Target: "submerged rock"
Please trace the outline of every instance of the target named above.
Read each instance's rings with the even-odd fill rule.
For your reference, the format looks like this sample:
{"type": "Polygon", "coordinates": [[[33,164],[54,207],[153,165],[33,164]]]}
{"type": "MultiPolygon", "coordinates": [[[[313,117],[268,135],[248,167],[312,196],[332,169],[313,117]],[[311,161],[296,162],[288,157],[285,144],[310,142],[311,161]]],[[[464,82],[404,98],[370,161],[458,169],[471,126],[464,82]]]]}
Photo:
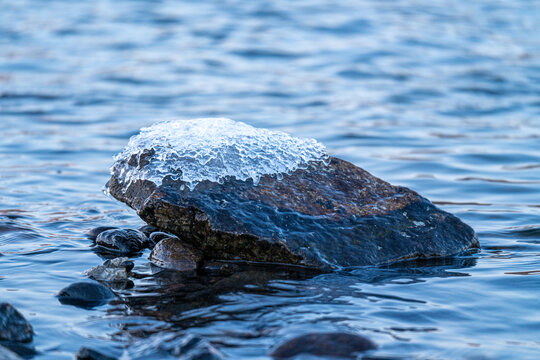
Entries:
{"type": "Polygon", "coordinates": [[[81,347],[75,356],[75,360],[116,360],[116,358],[107,356],[95,350],[85,347],[81,347]]]}
{"type": "Polygon", "coordinates": [[[448,256],[479,246],[474,230],[456,217],[438,208],[412,190],[390,184],[343,160],[327,156],[323,146],[315,141],[293,138],[283,133],[260,129],[225,119],[198,119],[157,124],[142,131],[138,136],[132,138],[124,151],[116,158],[108,188],[111,195],[135,209],[140,217],[149,224],[178,236],[200,250],[206,259],[239,260],[296,264],[327,270],[335,268],[389,263],[407,259],[448,256]]]}
{"type": "Polygon", "coordinates": [[[130,229],[112,229],[101,232],[96,239],[96,245],[106,252],[124,255],[136,254],[145,248],[148,243],[148,239],[144,233],[138,230],[130,229]]]}
{"type": "Polygon", "coordinates": [[[116,295],[108,288],[96,282],[76,282],[61,290],[57,295],[59,301],[63,304],[73,305],[84,308],[91,308],[105,304],[116,295]]]}
{"type": "Polygon", "coordinates": [[[101,265],[96,266],[84,272],[86,275],[95,280],[102,281],[118,282],[119,281],[127,281],[129,273],[134,267],[134,263],[126,257],[121,257],[107,260],[101,265]]]}
{"type": "Polygon", "coordinates": [[[346,358],[356,358],[357,353],[376,349],[376,345],[370,340],[359,335],[343,332],[334,332],[330,333],[312,333],[299,336],[285,342],[272,351],[270,355],[275,358],[280,359],[284,359],[291,358],[300,354],[307,354],[321,357],[326,356],[346,358]]]}
{"type": "Polygon", "coordinates": [[[149,259],[152,263],[160,267],[170,269],[182,271],[191,271],[196,270],[202,258],[200,253],[187,244],[184,243],[176,237],[167,237],[156,244],[151,253],[149,259]]]}
{"type": "Polygon", "coordinates": [[[32,341],[33,337],[33,329],[29,322],[9,303],[0,303],[0,340],[3,341],[28,343],[32,341]]]}

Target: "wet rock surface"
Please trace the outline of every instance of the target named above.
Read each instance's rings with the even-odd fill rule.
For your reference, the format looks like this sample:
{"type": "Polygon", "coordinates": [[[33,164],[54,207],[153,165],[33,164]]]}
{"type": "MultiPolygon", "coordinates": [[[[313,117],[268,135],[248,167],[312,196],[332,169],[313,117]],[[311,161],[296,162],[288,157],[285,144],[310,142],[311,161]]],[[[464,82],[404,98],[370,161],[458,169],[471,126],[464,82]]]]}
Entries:
{"type": "MultiPolygon", "coordinates": [[[[140,180],[124,185],[114,172],[108,184],[109,191],[114,197],[135,209],[140,217],[149,224],[178,236],[200,250],[206,259],[241,260],[295,264],[326,270],[342,267],[381,264],[410,259],[450,256],[479,246],[474,230],[454,216],[437,208],[433,204],[410,189],[392,185],[375,177],[359,167],[338,158],[330,158],[329,163],[314,162],[306,169],[299,169],[280,178],[264,174],[256,187],[251,180],[241,181],[229,178],[222,183],[202,181],[192,191],[181,181],[165,177],[160,186],[148,180],[140,180]]],[[[150,163],[143,155],[131,158],[129,165],[142,169],[150,163]]]]}
{"type": "Polygon", "coordinates": [[[202,260],[202,256],[199,251],[195,249],[190,245],[183,242],[178,237],[167,237],[158,243],[157,243],[150,254],[149,259],[152,263],[160,267],[170,269],[181,271],[193,271],[197,269],[202,260]]]}
{"type": "Polygon", "coordinates": [[[81,347],[75,356],[75,360],[116,360],[116,358],[107,356],[95,350],[85,347],[81,347]]]}
{"type": "Polygon", "coordinates": [[[160,230],[157,228],[153,226],[149,225],[145,225],[141,227],[140,226],[139,231],[140,231],[146,235],[148,237],[150,237],[151,234],[155,232],[159,232],[160,230]]]}
{"type": "Polygon", "coordinates": [[[95,280],[102,281],[108,281],[112,282],[127,281],[129,273],[134,267],[134,263],[126,257],[118,257],[120,258],[108,259],[102,264],[85,271],[86,275],[95,280]]]}
{"type": "Polygon", "coordinates": [[[138,230],[130,229],[112,229],[101,232],[96,239],[96,244],[99,248],[103,252],[121,255],[133,255],[138,253],[148,245],[148,238],[144,233],[138,230]]]}
{"type": "Polygon", "coordinates": [[[270,355],[276,359],[286,359],[294,357],[301,354],[311,355],[323,357],[355,358],[358,353],[376,349],[376,345],[370,340],[362,336],[345,332],[334,332],[330,333],[314,333],[302,335],[289,340],[285,342],[272,351],[270,355]]]}
{"type": "Polygon", "coordinates": [[[84,308],[91,308],[105,304],[116,295],[107,287],[96,282],[76,282],[61,290],[57,295],[59,301],[63,304],[72,305],[84,308]]]}
{"type": "Polygon", "coordinates": [[[33,337],[33,329],[29,322],[9,303],[0,303],[0,340],[3,341],[27,343],[32,341],[33,337]]]}
{"type": "Polygon", "coordinates": [[[103,232],[108,230],[117,229],[116,227],[112,226],[102,226],[91,229],[90,231],[88,231],[87,235],[90,239],[95,240],[99,234],[103,232]]]}
{"type": "Polygon", "coordinates": [[[157,231],[159,232],[153,232],[149,237],[149,241],[152,246],[153,246],[162,240],[166,238],[173,237],[177,237],[173,235],[168,233],[157,231]]]}

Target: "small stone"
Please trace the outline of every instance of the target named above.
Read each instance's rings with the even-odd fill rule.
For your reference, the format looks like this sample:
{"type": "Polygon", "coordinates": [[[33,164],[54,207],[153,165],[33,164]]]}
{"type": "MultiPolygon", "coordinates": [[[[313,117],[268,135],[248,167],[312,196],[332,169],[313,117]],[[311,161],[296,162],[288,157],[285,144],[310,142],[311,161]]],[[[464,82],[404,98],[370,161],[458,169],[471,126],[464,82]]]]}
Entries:
{"type": "Polygon", "coordinates": [[[0,360],[24,360],[20,356],[9,349],[5,347],[0,345],[0,360]]]}
{"type": "Polygon", "coordinates": [[[9,303],[0,303],[0,340],[15,342],[22,342],[24,343],[31,342],[33,337],[33,331],[32,327],[24,317],[9,303]]]}
{"type": "Polygon", "coordinates": [[[84,308],[91,308],[105,304],[116,295],[108,288],[96,282],[76,282],[61,290],[57,295],[59,301],[63,304],[73,305],[84,308]]]}
{"type": "Polygon", "coordinates": [[[156,245],[149,256],[149,260],[154,264],[160,267],[170,269],[181,271],[189,271],[196,270],[201,260],[201,256],[199,252],[176,237],[170,237],[162,240],[156,245]]]}
{"type": "Polygon", "coordinates": [[[112,230],[107,230],[99,234],[96,239],[96,243],[99,247],[107,252],[124,255],[135,254],[139,252],[147,246],[148,240],[145,234],[139,230],[129,229],[110,229],[112,230]]]}
{"type": "Polygon", "coordinates": [[[139,231],[140,231],[144,233],[147,237],[150,237],[151,234],[155,232],[159,232],[160,230],[157,228],[151,225],[145,225],[141,227],[140,226],[139,231]]]}
{"type": "Polygon", "coordinates": [[[99,234],[107,230],[116,229],[118,228],[111,226],[101,226],[91,229],[87,234],[87,235],[90,239],[95,240],[99,234]]]}
{"type": "Polygon", "coordinates": [[[86,347],[81,347],[75,357],[76,360],[116,360],[116,358],[104,355],[97,351],[86,347]]]}
{"type": "Polygon", "coordinates": [[[86,275],[95,280],[102,281],[109,281],[114,282],[123,281],[127,281],[129,273],[134,267],[134,263],[126,257],[121,257],[107,260],[101,265],[96,266],[84,272],[86,275]]]}
{"type": "Polygon", "coordinates": [[[177,238],[175,235],[163,232],[161,232],[157,231],[159,232],[154,232],[149,236],[149,240],[151,244],[155,245],[156,244],[160,241],[166,238],[172,237],[177,238]]]}
{"type": "Polygon", "coordinates": [[[326,356],[348,358],[356,358],[357,353],[366,351],[376,349],[376,345],[371,340],[359,335],[343,332],[333,332],[329,333],[311,333],[295,337],[285,342],[272,351],[270,355],[277,359],[284,359],[293,357],[300,354],[307,354],[321,357],[326,356]]]}

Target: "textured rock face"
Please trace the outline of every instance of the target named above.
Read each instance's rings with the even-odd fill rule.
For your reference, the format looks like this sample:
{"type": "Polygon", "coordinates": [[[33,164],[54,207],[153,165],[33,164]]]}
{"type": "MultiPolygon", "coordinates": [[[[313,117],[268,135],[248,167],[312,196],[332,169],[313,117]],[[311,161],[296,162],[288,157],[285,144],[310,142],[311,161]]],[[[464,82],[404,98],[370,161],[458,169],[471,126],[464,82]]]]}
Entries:
{"type": "MultiPolygon", "coordinates": [[[[205,259],[243,260],[304,265],[326,270],[341,267],[381,264],[415,258],[448,256],[479,246],[474,230],[456,217],[437,208],[433,204],[410,189],[391,185],[349,162],[330,157],[329,162],[311,161],[308,166],[280,176],[263,175],[255,186],[252,180],[238,180],[231,176],[220,182],[201,181],[191,190],[179,177],[165,176],[159,186],[146,178],[125,183],[115,171],[107,185],[111,195],[135,209],[140,217],[149,224],[178,236],[202,252],[205,259]]],[[[123,165],[142,170],[151,163],[143,152],[126,159],[123,165]]],[[[149,156],[155,155],[149,150],[149,156]]]]}

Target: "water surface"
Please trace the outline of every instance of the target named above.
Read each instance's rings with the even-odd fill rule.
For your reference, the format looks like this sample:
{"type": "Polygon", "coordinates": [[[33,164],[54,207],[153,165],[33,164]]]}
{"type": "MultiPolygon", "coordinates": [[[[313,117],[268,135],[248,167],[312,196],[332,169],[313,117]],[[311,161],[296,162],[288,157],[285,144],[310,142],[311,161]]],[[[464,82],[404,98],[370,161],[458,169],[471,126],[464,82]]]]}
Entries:
{"type": "Polygon", "coordinates": [[[285,339],[310,331],[344,330],[366,335],[380,346],[370,357],[409,359],[537,359],[540,353],[540,314],[538,305],[540,261],[540,3],[532,1],[364,1],[360,2],[294,1],[70,1],[0,1],[0,300],[14,304],[35,327],[35,359],[70,359],[82,344],[120,357],[167,358],[155,348],[170,336],[199,334],[232,359],[268,359],[268,350],[285,339]],[[153,275],[145,253],[136,260],[134,288],[118,291],[122,300],[90,310],[60,304],[54,296],[63,287],[86,278],[83,271],[102,262],[83,233],[98,225],[137,227],[143,224],[133,212],[101,193],[113,158],[141,128],[159,120],[219,116],[322,141],[333,155],[344,158],[393,183],[410,187],[475,227],[482,245],[481,252],[438,261],[407,263],[384,268],[365,268],[313,277],[270,275],[251,270],[226,281],[178,278],[178,274],[153,275]]]}

